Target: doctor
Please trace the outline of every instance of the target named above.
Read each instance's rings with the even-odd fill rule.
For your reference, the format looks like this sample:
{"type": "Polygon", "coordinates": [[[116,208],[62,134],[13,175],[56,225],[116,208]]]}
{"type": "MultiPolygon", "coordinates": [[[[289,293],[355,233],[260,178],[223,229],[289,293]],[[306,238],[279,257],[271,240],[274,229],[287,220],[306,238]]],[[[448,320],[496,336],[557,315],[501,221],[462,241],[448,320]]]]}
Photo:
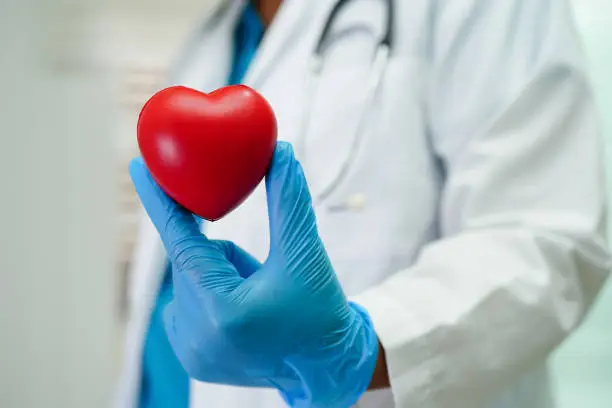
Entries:
{"type": "MultiPolygon", "coordinates": [[[[279,408],[292,403],[348,401],[359,397],[358,407],[546,408],[554,406],[547,371],[547,357],[580,323],[607,276],[611,264],[604,233],[605,199],[601,168],[598,120],[580,47],[566,0],[347,1],[334,15],[335,0],[288,0],[284,2],[263,0],[246,7],[242,1],[225,1],[214,10],[194,39],[171,81],[206,91],[240,80],[260,91],[275,107],[281,140],[291,142],[308,181],[308,187],[288,144],[280,143],[267,182],[240,207],[220,222],[204,224],[207,239],[195,233],[189,218],[159,191],[140,162],[133,162],[131,173],[150,218],[144,217],[132,270],[131,317],[119,407],[279,408]],[[228,272],[215,290],[231,292],[256,269],[263,276],[324,276],[329,295],[304,304],[299,320],[315,331],[337,327],[355,335],[332,343],[346,346],[346,355],[303,346],[302,352],[349,370],[337,375],[305,365],[299,354],[283,360],[281,354],[297,344],[308,343],[308,329],[295,338],[275,339],[277,329],[260,323],[260,336],[243,324],[222,326],[231,343],[215,331],[233,310],[226,297],[206,296],[215,285],[203,271],[228,272]],[[278,261],[279,248],[295,248],[306,241],[318,249],[290,265],[278,261]],[[208,299],[205,308],[194,307],[193,299],[208,299]],[[236,354],[233,348],[263,353],[236,354]],[[332,379],[339,381],[336,395],[331,390],[332,379]],[[184,238],[194,239],[193,245],[181,246],[184,238]],[[201,259],[195,266],[184,260],[201,259]],[[295,203],[297,214],[286,209],[295,203]]],[[[285,286],[306,300],[304,287],[285,286]]],[[[277,322],[290,322],[265,308],[277,322]]],[[[298,310],[287,300],[288,310],[298,310]]]]}

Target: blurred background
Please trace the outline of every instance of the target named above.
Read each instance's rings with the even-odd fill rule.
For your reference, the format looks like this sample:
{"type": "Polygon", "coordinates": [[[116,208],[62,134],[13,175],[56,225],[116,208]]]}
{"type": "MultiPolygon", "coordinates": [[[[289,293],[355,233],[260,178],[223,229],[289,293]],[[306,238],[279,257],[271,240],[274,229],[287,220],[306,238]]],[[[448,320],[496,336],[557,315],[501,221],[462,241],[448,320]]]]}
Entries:
{"type": "MultiPolygon", "coordinates": [[[[181,43],[213,1],[209,0],[112,0],[103,2],[88,0],[0,0],[0,173],[2,189],[0,205],[0,408],[53,407],[107,407],[121,357],[128,262],[134,241],[138,204],[126,171],[128,161],[137,154],[135,124],[141,104],[163,84],[163,79],[181,43]]],[[[553,364],[560,408],[610,408],[612,402],[612,287],[609,283],[585,325],[556,354],[553,364]]],[[[612,4],[609,0],[574,0],[576,16],[592,69],[592,75],[608,139],[612,138],[612,4]]],[[[612,177],[612,156],[608,150],[608,174],[612,177]]]]}

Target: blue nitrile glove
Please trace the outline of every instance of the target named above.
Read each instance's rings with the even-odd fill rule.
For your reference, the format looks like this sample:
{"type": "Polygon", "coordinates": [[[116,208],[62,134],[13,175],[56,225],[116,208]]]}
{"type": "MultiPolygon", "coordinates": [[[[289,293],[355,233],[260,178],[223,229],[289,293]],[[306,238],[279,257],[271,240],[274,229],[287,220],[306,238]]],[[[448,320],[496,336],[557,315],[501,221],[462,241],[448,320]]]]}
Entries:
{"type": "Polygon", "coordinates": [[[271,246],[268,258],[263,265],[230,242],[209,240],[201,234],[193,216],[169,198],[153,180],[140,159],[132,161],[130,172],[140,198],[161,236],[172,263],[174,290],[174,298],[165,311],[166,329],[173,349],[190,376],[201,381],[246,386],[276,387],[291,407],[349,407],[356,403],[370,383],[377,360],[378,340],[367,313],[357,305],[347,302],[317,231],[316,220],[303,170],[295,159],[290,144],[279,142],[266,181],[271,246]]]}

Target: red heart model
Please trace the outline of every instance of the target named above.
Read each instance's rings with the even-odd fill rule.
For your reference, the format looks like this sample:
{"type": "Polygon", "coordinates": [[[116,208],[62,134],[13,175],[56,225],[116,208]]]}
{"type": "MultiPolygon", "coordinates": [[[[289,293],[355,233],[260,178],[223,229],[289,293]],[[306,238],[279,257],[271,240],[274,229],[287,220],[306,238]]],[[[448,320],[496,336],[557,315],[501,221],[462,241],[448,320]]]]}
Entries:
{"type": "Polygon", "coordinates": [[[274,152],[277,136],[276,118],[270,105],[259,93],[241,84],[222,88],[208,94],[184,87],[172,87],[159,91],[146,102],[140,114],[137,127],[138,143],[143,159],[154,179],[169,196],[192,213],[210,221],[218,220],[233,210],[249,196],[266,174],[274,152]]]}

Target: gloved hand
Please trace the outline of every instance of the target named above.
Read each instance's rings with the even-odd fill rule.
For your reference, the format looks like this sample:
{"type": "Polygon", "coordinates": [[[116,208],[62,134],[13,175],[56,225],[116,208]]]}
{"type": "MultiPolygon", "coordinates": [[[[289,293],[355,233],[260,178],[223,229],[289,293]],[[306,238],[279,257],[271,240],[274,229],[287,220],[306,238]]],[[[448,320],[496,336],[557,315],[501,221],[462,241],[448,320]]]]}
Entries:
{"type": "Polygon", "coordinates": [[[193,216],[169,198],[152,179],[141,159],[135,159],[129,169],[136,189],[145,208],[160,234],[172,264],[175,299],[165,309],[165,324],[170,342],[178,358],[190,376],[201,381],[246,386],[276,387],[291,407],[351,407],[369,386],[377,360],[378,342],[368,314],[358,305],[347,302],[318,234],[311,198],[301,166],[295,159],[290,144],[279,142],[266,181],[271,248],[267,259],[263,265],[231,242],[210,240],[201,234],[193,216]]]}

